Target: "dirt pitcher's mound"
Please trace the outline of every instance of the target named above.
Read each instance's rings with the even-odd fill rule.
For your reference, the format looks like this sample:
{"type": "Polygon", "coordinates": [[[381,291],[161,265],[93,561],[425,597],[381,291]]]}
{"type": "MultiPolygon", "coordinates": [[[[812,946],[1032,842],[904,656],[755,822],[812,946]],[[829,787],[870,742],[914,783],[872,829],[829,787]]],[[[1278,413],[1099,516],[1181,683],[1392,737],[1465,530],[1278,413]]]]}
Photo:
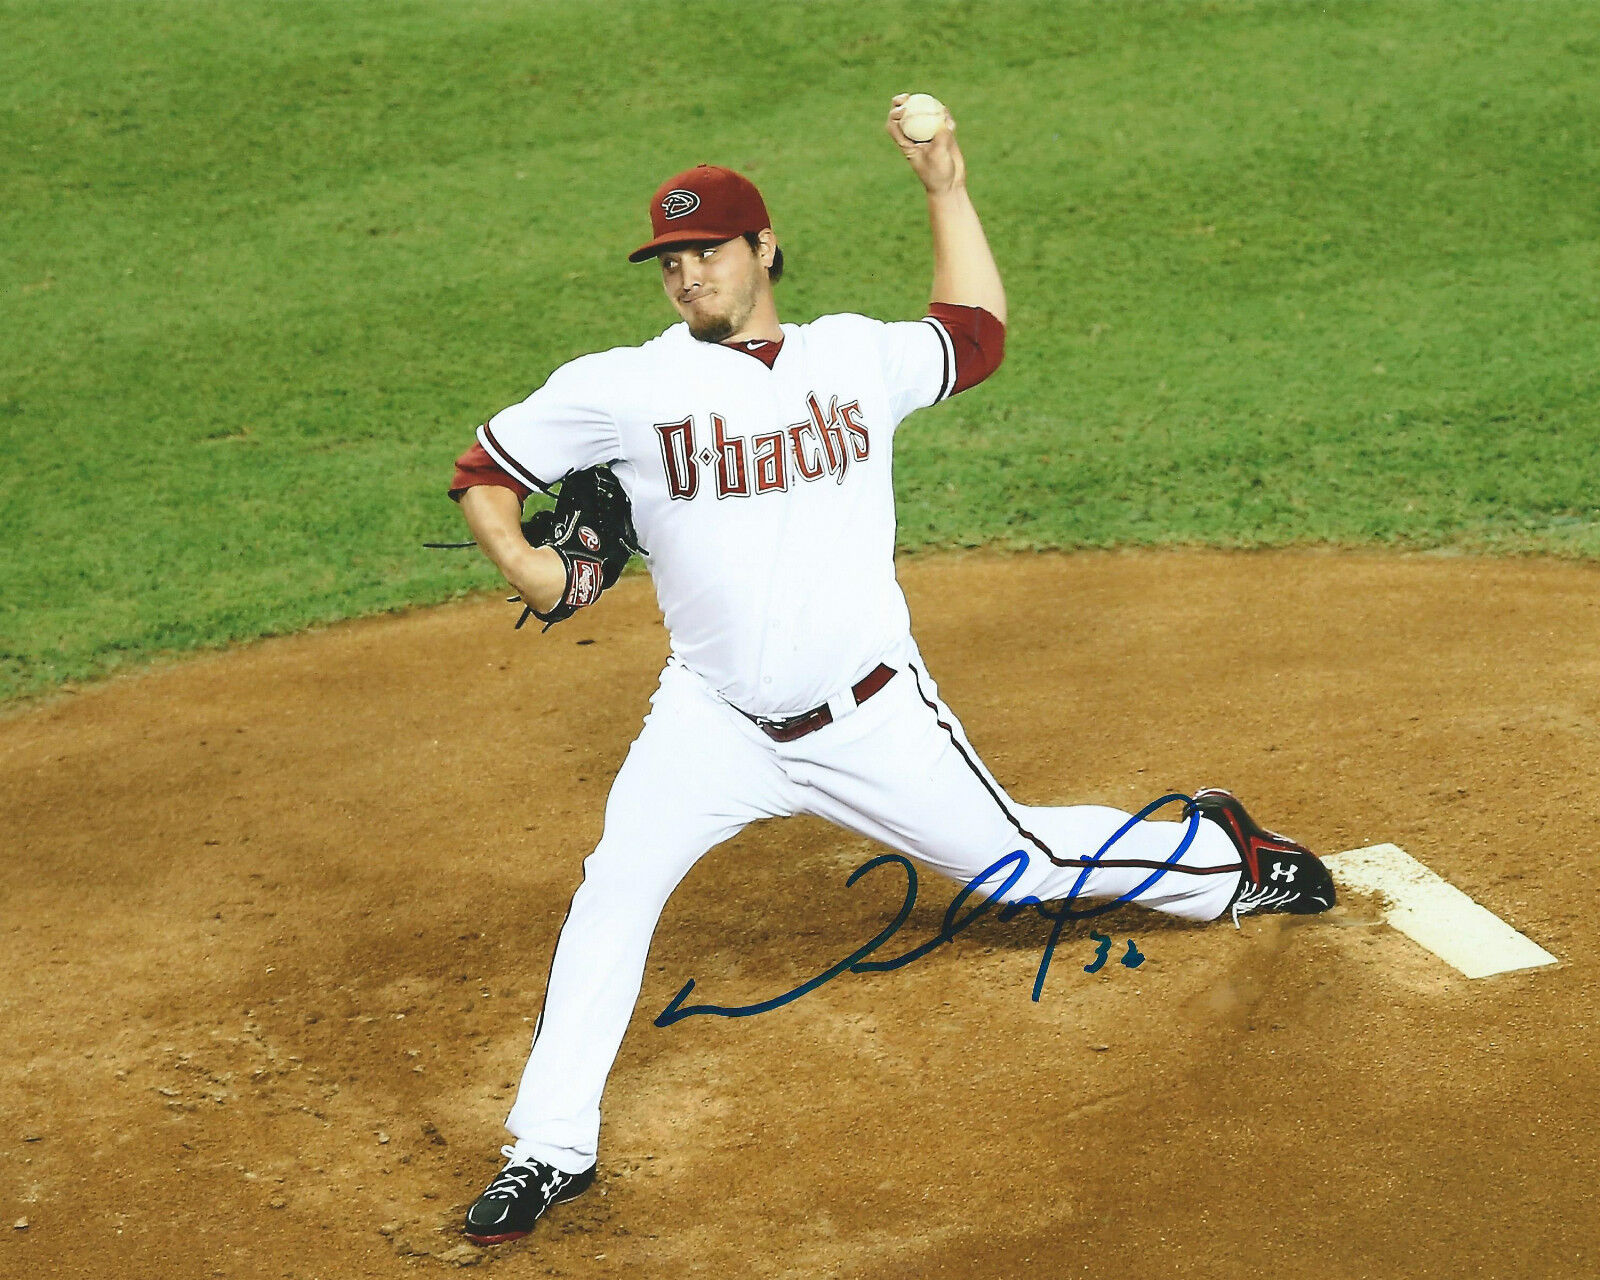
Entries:
{"type": "MultiPolygon", "coordinates": [[[[478,1263],[516,1275],[723,1277],[1578,1276],[1600,1271],[1595,869],[1600,840],[1600,570],[1558,563],[1315,553],[1182,553],[913,559],[903,570],[924,654],[988,763],[1020,800],[1140,806],[1167,791],[1228,785],[1266,822],[1328,851],[1393,840],[1559,956],[1561,966],[1469,983],[1386,927],[1357,899],[1329,917],[1190,927],[1129,910],[1067,929],[1037,1002],[1029,999],[1049,925],[1036,917],[984,922],[901,972],[847,976],[765,1017],[651,1023],[686,979],[721,1005],[761,1001],[824,969],[875,934],[899,902],[899,884],[844,881],[872,847],[812,821],[760,825],[703,860],[663,916],[637,1016],[611,1081],[596,1190],[552,1212],[529,1240],[483,1253],[460,1243],[454,1224],[492,1172],[558,926],[666,649],[646,580],[630,578],[593,611],[542,636],[510,631],[515,609],[491,601],[348,626],[152,671],[0,720],[0,828],[6,871],[0,920],[0,1274],[9,1277],[378,1277],[478,1263]],[[1095,973],[1096,931],[1115,947],[1095,973]],[[1118,964],[1131,938],[1146,963],[1118,964]]],[[[931,936],[954,888],[928,877],[907,940],[931,936]]]]}

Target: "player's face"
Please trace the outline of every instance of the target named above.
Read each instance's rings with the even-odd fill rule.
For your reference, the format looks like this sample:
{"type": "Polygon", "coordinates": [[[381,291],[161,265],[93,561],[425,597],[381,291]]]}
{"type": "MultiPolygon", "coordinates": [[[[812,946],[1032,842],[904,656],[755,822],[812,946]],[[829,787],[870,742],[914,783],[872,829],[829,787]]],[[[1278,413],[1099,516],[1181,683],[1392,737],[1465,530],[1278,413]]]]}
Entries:
{"type": "Polygon", "coordinates": [[[721,342],[740,333],[756,309],[763,287],[769,287],[766,270],[756,252],[742,236],[719,243],[676,247],[659,255],[664,291],[688,326],[693,337],[704,342],[721,342]]]}

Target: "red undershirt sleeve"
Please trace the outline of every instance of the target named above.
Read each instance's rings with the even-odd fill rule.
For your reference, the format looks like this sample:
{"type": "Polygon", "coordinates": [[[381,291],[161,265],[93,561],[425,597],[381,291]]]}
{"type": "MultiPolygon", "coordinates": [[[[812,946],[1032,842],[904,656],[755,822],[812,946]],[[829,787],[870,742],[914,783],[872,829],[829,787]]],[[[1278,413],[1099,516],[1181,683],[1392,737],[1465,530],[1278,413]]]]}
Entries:
{"type": "Polygon", "coordinates": [[[939,322],[950,338],[955,368],[954,384],[948,394],[952,395],[976,385],[992,374],[1001,365],[1004,355],[1005,325],[984,308],[932,302],[928,309],[928,317],[939,322]]]}
{"type": "Polygon", "coordinates": [[[467,488],[483,485],[495,485],[510,489],[518,495],[519,500],[525,500],[533,490],[509,474],[494,461],[480,443],[476,443],[457,459],[449,493],[450,498],[458,501],[467,488]]]}

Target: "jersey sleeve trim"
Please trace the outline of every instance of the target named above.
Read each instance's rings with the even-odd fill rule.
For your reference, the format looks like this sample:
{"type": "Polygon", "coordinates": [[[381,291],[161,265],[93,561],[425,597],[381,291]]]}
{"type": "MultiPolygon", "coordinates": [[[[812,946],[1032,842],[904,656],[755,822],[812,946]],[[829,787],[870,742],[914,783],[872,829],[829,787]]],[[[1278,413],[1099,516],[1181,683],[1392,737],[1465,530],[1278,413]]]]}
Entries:
{"type": "Polygon", "coordinates": [[[489,485],[507,488],[515,493],[520,501],[525,500],[533,490],[504,470],[487,452],[481,443],[475,442],[456,462],[455,472],[448,492],[451,499],[459,501],[461,496],[468,488],[489,485]]]}
{"type": "Polygon", "coordinates": [[[998,318],[983,308],[938,302],[930,304],[928,322],[937,322],[947,345],[947,358],[954,370],[953,382],[940,398],[961,392],[985,380],[999,367],[1004,358],[1005,326],[998,318]]]}
{"type": "Polygon", "coordinates": [[[927,324],[936,334],[940,343],[943,360],[943,370],[940,387],[933,403],[937,403],[951,396],[955,384],[957,367],[955,346],[948,330],[939,318],[932,316],[923,318],[922,323],[927,324]]]}
{"type": "Polygon", "coordinates": [[[497,464],[513,478],[528,486],[529,490],[536,489],[548,494],[551,482],[545,482],[534,475],[515,461],[496,439],[488,422],[478,428],[477,436],[484,449],[497,464]]]}

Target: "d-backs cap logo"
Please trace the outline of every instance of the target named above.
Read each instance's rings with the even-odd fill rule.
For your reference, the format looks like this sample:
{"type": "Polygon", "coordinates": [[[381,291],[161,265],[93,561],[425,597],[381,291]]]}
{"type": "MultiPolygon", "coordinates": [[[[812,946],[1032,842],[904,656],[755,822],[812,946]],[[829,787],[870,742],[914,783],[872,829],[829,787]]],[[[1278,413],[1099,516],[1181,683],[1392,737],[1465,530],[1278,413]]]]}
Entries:
{"type": "Polygon", "coordinates": [[[660,203],[666,218],[675,219],[686,216],[700,207],[700,198],[696,193],[679,188],[669,191],[660,203]]]}

